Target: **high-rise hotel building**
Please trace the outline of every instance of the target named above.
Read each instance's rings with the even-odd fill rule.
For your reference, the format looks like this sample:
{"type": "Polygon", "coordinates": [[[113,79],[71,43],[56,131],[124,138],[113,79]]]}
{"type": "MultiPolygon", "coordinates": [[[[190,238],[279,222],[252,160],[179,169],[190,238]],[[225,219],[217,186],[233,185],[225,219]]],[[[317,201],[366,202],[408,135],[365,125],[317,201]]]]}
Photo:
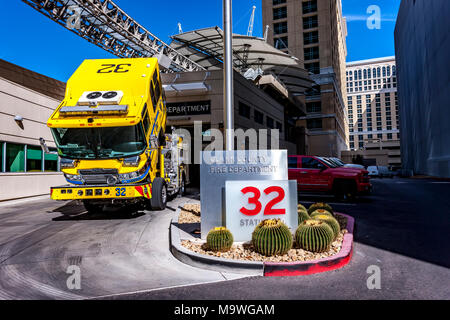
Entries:
{"type": "Polygon", "coordinates": [[[399,167],[401,163],[400,147],[399,114],[397,91],[397,77],[395,57],[388,57],[352,62],[347,63],[346,79],[347,85],[347,109],[349,126],[350,144],[350,150],[362,150],[385,149],[389,149],[389,160],[388,164],[392,167],[399,167]]]}
{"type": "Polygon", "coordinates": [[[346,42],[347,31],[345,19],[342,15],[342,9],[341,0],[263,0],[263,25],[269,27],[267,41],[279,49],[297,58],[311,74],[311,78],[317,84],[304,96],[307,112],[305,117],[299,118],[296,125],[301,128],[305,128],[308,148],[305,153],[314,155],[331,156],[340,156],[341,150],[348,150],[348,124],[345,112],[346,90],[345,62],[347,53],[346,42]]]}
{"type": "Polygon", "coordinates": [[[347,83],[347,109],[349,126],[350,142],[350,149],[356,150],[365,148],[365,144],[368,140],[379,139],[383,141],[390,141],[399,140],[399,129],[396,70],[395,57],[387,57],[378,59],[366,60],[347,63],[346,79],[347,83]]]}

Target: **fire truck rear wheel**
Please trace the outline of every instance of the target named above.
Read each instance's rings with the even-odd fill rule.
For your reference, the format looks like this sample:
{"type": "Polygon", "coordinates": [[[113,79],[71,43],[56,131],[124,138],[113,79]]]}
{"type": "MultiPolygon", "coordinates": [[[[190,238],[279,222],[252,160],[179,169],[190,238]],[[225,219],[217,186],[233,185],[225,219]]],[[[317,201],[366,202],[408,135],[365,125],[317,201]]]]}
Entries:
{"type": "Polygon", "coordinates": [[[156,178],[155,178],[152,184],[152,191],[151,206],[153,210],[163,210],[166,208],[168,192],[167,194],[167,187],[165,182],[163,178],[158,177],[156,178]]]}

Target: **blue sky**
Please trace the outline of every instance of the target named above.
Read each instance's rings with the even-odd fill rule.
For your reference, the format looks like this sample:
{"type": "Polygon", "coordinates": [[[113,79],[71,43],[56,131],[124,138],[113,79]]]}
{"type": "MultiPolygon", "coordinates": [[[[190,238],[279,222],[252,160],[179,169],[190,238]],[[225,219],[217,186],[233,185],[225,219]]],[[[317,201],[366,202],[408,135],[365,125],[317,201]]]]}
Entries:
{"type": "MultiPolygon", "coordinates": [[[[2,41],[0,47],[0,58],[65,82],[85,58],[105,58],[112,57],[110,54],[80,38],[39,13],[20,0],[8,0],[2,4],[3,14],[0,24],[0,34],[2,41]]],[[[347,42],[348,52],[347,61],[359,60],[394,55],[394,40],[393,35],[396,17],[401,0],[342,0],[344,16],[348,18],[348,35],[347,42]],[[366,20],[369,15],[366,11],[370,5],[376,5],[380,7],[382,20],[380,30],[369,30],[366,25],[366,20]]],[[[144,1],[136,0],[114,0],[126,12],[153,33],[166,42],[170,42],[169,36],[178,32],[178,22],[180,22],[184,31],[222,25],[222,0],[211,0],[183,1],[179,0],[163,1],[148,0],[144,1]]],[[[234,33],[246,34],[253,4],[257,7],[255,20],[254,31],[254,36],[262,36],[263,30],[261,8],[261,0],[234,0],[233,5],[234,33]]]]}

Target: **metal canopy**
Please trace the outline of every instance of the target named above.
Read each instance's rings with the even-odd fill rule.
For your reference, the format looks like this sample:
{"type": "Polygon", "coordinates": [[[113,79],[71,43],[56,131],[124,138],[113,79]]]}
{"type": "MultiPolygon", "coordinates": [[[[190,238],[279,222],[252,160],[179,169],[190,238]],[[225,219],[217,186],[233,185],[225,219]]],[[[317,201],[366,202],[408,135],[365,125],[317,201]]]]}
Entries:
{"type": "MultiPolygon", "coordinates": [[[[207,69],[221,69],[223,58],[223,31],[218,27],[210,27],[212,28],[200,29],[172,36],[173,41],[170,45],[185,56],[207,69]]],[[[249,67],[257,68],[260,67],[263,71],[274,66],[291,66],[301,69],[298,59],[287,54],[275,48],[267,43],[262,38],[233,34],[233,51],[235,68],[246,71],[249,67]]]]}
{"type": "Polygon", "coordinates": [[[183,83],[177,84],[177,83],[165,85],[163,86],[166,93],[176,91],[176,92],[187,91],[200,90],[205,92],[210,90],[207,87],[204,82],[193,82],[191,83],[183,83]]]}
{"type": "MultiPolygon", "coordinates": [[[[233,43],[234,67],[243,74],[246,71],[250,68],[257,70],[259,68],[266,74],[272,74],[282,81],[293,94],[299,94],[303,93],[312,86],[313,82],[310,78],[308,72],[301,67],[301,61],[273,47],[262,38],[233,34],[233,43]]],[[[172,36],[173,41],[170,45],[181,54],[208,70],[217,70],[223,68],[223,31],[218,27],[209,28],[196,30],[172,36]]]]}

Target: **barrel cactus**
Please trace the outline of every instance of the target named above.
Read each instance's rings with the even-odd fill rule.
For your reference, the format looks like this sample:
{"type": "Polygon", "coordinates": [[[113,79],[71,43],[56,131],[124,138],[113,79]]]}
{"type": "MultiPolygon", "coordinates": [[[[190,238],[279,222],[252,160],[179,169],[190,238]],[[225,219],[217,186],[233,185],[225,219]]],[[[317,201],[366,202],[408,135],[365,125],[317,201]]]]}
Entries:
{"type": "Polygon", "coordinates": [[[266,256],[283,255],[287,253],[292,247],[293,241],[293,237],[288,227],[279,219],[270,219],[266,220],[263,220],[255,229],[252,235],[252,242],[256,252],[266,256]]]}
{"type": "Polygon", "coordinates": [[[308,211],[305,206],[301,205],[303,204],[298,204],[298,210],[302,210],[307,212],[308,211]]]}
{"type": "Polygon", "coordinates": [[[308,214],[312,215],[311,214],[318,209],[323,209],[329,211],[332,215],[334,212],[332,208],[329,204],[320,202],[319,203],[315,203],[310,206],[308,210],[308,214]]]}
{"type": "Polygon", "coordinates": [[[326,215],[332,217],[334,217],[332,213],[331,214],[328,210],[322,209],[318,209],[314,211],[310,214],[311,219],[312,218],[318,215],[326,215]]]}
{"type": "Polygon", "coordinates": [[[207,238],[207,247],[212,251],[221,252],[225,252],[230,250],[234,241],[233,237],[230,231],[224,227],[218,227],[213,229],[208,233],[207,238]]]}
{"type": "Polygon", "coordinates": [[[329,225],[333,231],[334,235],[333,241],[336,240],[340,232],[340,227],[339,223],[335,218],[331,217],[328,215],[315,215],[313,219],[322,221],[329,225]]]}
{"type": "Polygon", "coordinates": [[[302,210],[299,206],[298,211],[298,222],[299,224],[306,220],[310,219],[310,216],[308,214],[306,209],[304,210],[302,210]]]}
{"type": "Polygon", "coordinates": [[[303,249],[309,251],[318,253],[328,251],[333,240],[334,235],[332,230],[330,226],[323,221],[319,220],[309,219],[300,224],[295,234],[296,241],[298,246],[303,249]]]}

